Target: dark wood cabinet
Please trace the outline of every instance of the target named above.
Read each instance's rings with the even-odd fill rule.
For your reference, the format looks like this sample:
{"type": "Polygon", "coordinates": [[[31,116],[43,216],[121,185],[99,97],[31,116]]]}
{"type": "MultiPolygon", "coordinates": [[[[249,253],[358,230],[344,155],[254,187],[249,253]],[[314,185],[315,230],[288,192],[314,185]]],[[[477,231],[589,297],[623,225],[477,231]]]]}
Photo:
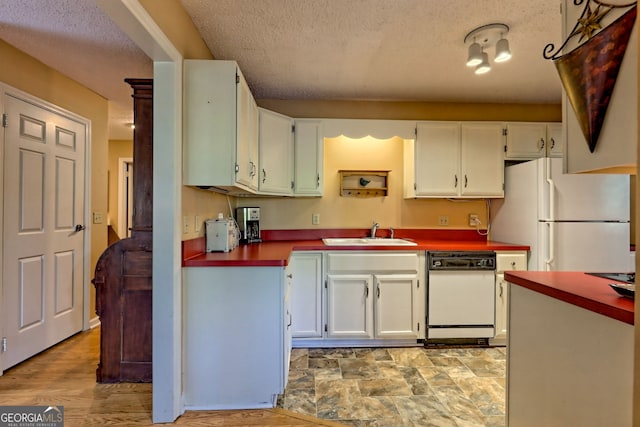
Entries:
{"type": "Polygon", "coordinates": [[[120,240],[108,247],[98,259],[93,280],[96,290],[96,310],[101,322],[100,347],[100,359],[96,374],[98,383],[132,382],[151,382],[152,378],[152,237],[153,189],[153,81],[149,79],[126,79],[133,89],[134,121],[135,125],[133,141],[133,208],[131,237],[120,240]]]}

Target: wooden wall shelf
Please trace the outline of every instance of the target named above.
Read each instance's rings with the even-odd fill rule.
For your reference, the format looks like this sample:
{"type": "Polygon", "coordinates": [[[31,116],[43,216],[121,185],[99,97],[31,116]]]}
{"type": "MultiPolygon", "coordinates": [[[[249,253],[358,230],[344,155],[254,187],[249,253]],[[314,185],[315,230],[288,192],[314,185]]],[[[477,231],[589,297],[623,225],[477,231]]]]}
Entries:
{"type": "Polygon", "coordinates": [[[390,171],[354,170],[340,170],[340,195],[344,197],[386,197],[388,194],[388,176],[390,171]]]}

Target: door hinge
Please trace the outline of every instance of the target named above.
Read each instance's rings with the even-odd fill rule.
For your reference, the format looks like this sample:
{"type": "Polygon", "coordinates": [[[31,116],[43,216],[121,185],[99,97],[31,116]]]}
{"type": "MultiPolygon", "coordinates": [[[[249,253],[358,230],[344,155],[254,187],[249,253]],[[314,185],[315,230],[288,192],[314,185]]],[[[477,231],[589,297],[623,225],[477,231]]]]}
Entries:
{"type": "Polygon", "coordinates": [[[291,189],[293,190],[295,188],[295,184],[294,181],[291,181],[291,189]]]}
{"type": "Polygon", "coordinates": [[[2,127],[6,128],[7,126],[8,128],[8,115],[7,113],[3,113],[2,116],[2,127]]]}
{"type": "Polygon", "coordinates": [[[240,80],[240,78],[238,74],[236,72],[235,79],[235,83],[238,84],[239,84],[240,80]]]}
{"type": "Polygon", "coordinates": [[[420,331],[420,324],[418,321],[417,326],[417,331],[420,331]]]}
{"type": "Polygon", "coordinates": [[[508,130],[507,128],[503,128],[503,133],[502,131],[503,136],[507,136],[508,134],[508,130]]]}
{"type": "Polygon", "coordinates": [[[324,331],[327,332],[328,332],[328,327],[326,323],[324,326],[324,331]]]}
{"type": "Polygon", "coordinates": [[[415,127],[414,130],[414,134],[416,137],[417,139],[417,127],[415,127]]]}
{"type": "Polygon", "coordinates": [[[291,128],[292,133],[295,133],[295,125],[292,125],[291,128]]]}
{"type": "Polygon", "coordinates": [[[327,289],[328,285],[327,287],[327,279],[325,279],[324,284],[325,289],[327,289]]]}
{"type": "Polygon", "coordinates": [[[420,281],[418,278],[417,283],[417,287],[418,289],[420,285],[420,281]]]}
{"type": "Polygon", "coordinates": [[[505,146],[503,147],[504,149],[505,154],[507,151],[507,145],[503,145],[505,146]]]}
{"type": "Polygon", "coordinates": [[[5,337],[3,337],[1,341],[1,352],[3,353],[7,351],[7,338],[5,337]]]}

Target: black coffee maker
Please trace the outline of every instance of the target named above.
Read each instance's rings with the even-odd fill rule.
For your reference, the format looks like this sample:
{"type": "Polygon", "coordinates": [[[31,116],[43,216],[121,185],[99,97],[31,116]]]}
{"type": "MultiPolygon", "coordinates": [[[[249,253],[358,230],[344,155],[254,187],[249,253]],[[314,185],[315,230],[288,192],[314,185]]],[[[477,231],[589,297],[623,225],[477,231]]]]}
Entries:
{"type": "Polygon", "coordinates": [[[240,208],[236,208],[236,219],[240,232],[240,243],[250,243],[261,242],[260,227],[260,207],[242,207],[240,208]]]}

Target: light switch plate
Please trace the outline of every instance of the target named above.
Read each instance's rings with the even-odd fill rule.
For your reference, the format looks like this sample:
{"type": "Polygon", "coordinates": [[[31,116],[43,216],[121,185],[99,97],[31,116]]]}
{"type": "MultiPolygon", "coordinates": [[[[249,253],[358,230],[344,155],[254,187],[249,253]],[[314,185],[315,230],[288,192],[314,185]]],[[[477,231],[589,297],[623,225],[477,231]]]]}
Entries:
{"type": "Polygon", "coordinates": [[[103,214],[100,212],[93,212],[92,216],[93,216],[92,220],[93,224],[99,224],[103,223],[103,214]]]}

